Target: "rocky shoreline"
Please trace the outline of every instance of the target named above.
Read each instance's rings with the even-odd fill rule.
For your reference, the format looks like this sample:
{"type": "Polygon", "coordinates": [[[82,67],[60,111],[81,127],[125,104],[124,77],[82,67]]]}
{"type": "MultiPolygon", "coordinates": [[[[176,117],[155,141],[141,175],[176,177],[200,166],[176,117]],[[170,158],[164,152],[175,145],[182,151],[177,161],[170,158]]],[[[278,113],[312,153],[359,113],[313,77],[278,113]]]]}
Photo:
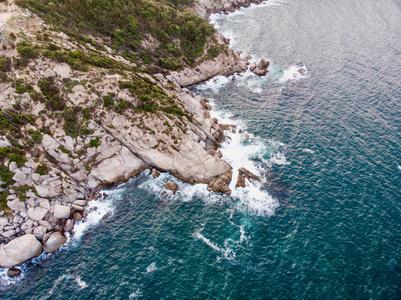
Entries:
{"type": "MultiPolygon", "coordinates": [[[[13,186],[9,189],[0,191],[7,194],[7,208],[0,213],[0,267],[9,268],[8,276],[16,276],[20,273],[15,267],[35,257],[44,251],[50,254],[66,241],[65,232],[72,232],[75,223],[84,220],[89,212],[85,208],[88,201],[102,197],[98,192],[102,188],[123,182],[147,169],[153,169],[152,175],[157,176],[157,172],[168,172],[177,178],[190,183],[206,183],[211,191],[231,194],[229,186],[232,179],[232,167],[221,158],[218,148],[225,139],[224,131],[232,127],[210,117],[208,100],[193,95],[185,87],[204,81],[218,75],[228,76],[247,70],[249,57],[242,58],[229,48],[227,53],[222,53],[212,60],[206,60],[193,69],[188,67],[179,72],[172,72],[168,75],[157,74],[153,77],[143,73],[140,77],[156,90],[175,102],[174,106],[185,110],[185,118],[159,114],[157,119],[148,113],[134,114],[127,111],[118,112],[97,106],[100,98],[106,99],[113,90],[114,99],[136,103],[140,100],[121,85],[127,76],[120,74],[102,74],[102,79],[98,80],[99,72],[80,73],[73,70],[65,63],[55,63],[44,58],[31,63],[30,73],[15,71],[16,78],[26,80],[36,91],[40,85],[39,78],[50,76],[58,86],[70,81],[86,83],[73,85],[68,92],[68,100],[76,105],[92,107],[95,118],[86,122],[86,130],[91,132],[90,138],[72,137],[65,132],[65,128],[58,125],[55,119],[42,117],[21,125],[21,132],[30,134],[45,128],[40,140],[25,156],[25,160],[21,163],[6,158],[3,163],[12,174],[13,186]],[[92,88],[87,88],[89,81],[92,88]]],[[[22,31],[26,28],[44,27],[43,21],[35,16],[26,17],[24,12],[14,5],[10,5],[5,9],[9,15],[0,19],[3,41],[7,41],[5,33],[15,32],[17,27],[22,31]]],[[[17,88],[4,81],[1,85],[0,108],[4,110],[17,104],[28,108],[34,114],[39,114],[44,108],[44,104],[34,102],[26,92],[16,99],[12,98],[17,88]]],[[[251,1],[197,1],[193,9],[196,13],[207,20],[211,13],[230,12],[243,6],[249,6],[251,1]]],[[[76,50],[77,46],[61,33],[52,33],[55,46],[76,50]]],[[[256,179],[248,170],[242,170],[237,180],[237,187],[244,186],[245,179],[256,179]]],[[[0,148],[14,147],[9,135],[0,135],[0,148]]],[[[3,55],[17,55],[15,49],[3,47],[3,55]]],[[[176,191],[175,182],[170,182],[164,188],[176,191]]],[[[227,42],[223,37],[216,35],[221,46],[227,42]]],[[[115,56],[121,62],[124,58],[115,56]]],[[[257,0],[252,3],[262,3],[257,0]]]]}

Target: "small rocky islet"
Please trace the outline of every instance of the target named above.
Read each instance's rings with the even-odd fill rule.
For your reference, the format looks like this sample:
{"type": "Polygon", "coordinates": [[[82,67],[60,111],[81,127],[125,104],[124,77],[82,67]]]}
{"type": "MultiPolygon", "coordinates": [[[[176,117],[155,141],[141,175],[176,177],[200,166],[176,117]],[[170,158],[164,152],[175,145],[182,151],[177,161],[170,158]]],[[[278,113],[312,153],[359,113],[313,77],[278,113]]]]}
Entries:
{"type": "MultiPolygon", "coordinates": [[[[206,183],[211,191],[231,194],[229,186],[232,179],[232,168],[222,157],[218,149],[225,138],[224,130],[236,130],[235,126],[220,123],[210,116],[208,101],[192,94],[186,87],[220,75],[228,76],[248,69],[250,56],[242,57],[227,46],[228,40],[212,30],[203,43],[204,50],[190,63],[182,58],[178,60],[180,67],[165,64],[168,58],[146,63],[144,58],[135,60],[105,42],[105,37],[83,37],[77,34],[65,33],[62,26],[52,26],[41,12],[41,6],[31,6],[32,1],[9,1],[0,3],[0,136],[0,244],[0,267],[9,268],[8,275],[14,277],[20,275],[19,265],[45,252],[52,253],[68,240],[64,232],[73,232],[74,224],[85,220],[88,213],[85,207],[89,201],[105,196],[97,193],[103,188],[123,182],[147,169],[152,169],[152,176],[157,177],[160,172],[168,172],[181,180],[191,183],[206,183]]],[[[238,8],[263,1],[235,0],[223,1],[199,0],[190,5],[190,17],[202,24],[207,22],[211,13],[231,12],[238,8]]],[[[236,187],[245,187],[245,180],[259,180],[257,176],[243,168],[239,170],[236,187]]],[[[266,74],[269,63],[263,59],[251,65],[251,71],[261,76],[266,74]]],[[[154,53],[158,42],[149,34],[140,47],[154,53]]],[[[175,193],[179,187],[171,179],[164,188],[175,193]]]]}

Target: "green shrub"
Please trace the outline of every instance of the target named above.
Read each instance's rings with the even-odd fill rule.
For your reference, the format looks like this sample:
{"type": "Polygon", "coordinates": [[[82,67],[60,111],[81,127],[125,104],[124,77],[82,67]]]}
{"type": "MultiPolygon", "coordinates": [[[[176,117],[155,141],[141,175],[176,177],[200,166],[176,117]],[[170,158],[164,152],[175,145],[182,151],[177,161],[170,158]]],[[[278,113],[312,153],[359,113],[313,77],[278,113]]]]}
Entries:
{"type": "Polygon", "coordinates": [[[90,147],[97,147],[95,148],[99,147],[100,143],[99,144],[99,139],[97,136],[97,138],[90,140],[90,147]]]}
{"type": "Polygon", "coordinates": [[[43,163],[37,167],[35,172],[41,175],[45,175],[48,174],[51,169],[44,163],[43,163]]]}
{"type": "Polygon", "coordinates": [[[65,107],[65,102],[63,98],[60,94],[59,88],[58,87],[54,81],[54,77],[49,77],[47,78],[43,78],[39,80],[38,85],[46,99],[47,100],[45,104],[47,109],[54,110],[52,111],[63,110],[65,107]]]}

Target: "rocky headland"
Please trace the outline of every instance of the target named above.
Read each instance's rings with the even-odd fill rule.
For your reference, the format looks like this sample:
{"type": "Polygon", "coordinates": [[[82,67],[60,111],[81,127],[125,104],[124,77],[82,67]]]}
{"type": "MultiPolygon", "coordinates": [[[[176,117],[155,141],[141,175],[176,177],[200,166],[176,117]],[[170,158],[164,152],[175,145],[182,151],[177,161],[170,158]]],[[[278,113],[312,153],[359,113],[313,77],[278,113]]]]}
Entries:
{"type": "MultiPolygon", "coordinates": [[[[177,178],[190,183],[206,183],[211,191],[231,194],[229,184],[232,179],[232,167],[222,159],[218,148],[225,139],[224,131],[230,127],[210,117],[208,101],[190,93],[186,87],[219,75],[228,76],[247,69],[249,58],[243,58],[226,46],[226,40],[215,32],[210,38],[219,51],[210,56],[201,56],[193,66],[183,64],[183,68],[163,69],[159,73],[148,71],[141,61],[135,61],[102,43],[100,38],[89,39],[85,42],[58,30],[30,11],[17,6],[13,1],[0,3],[0,194],[0,267],[10,268],[10,276],[19,275],[15,267],[42,253],[54,251],[67,240],[64,232],[73,232],[74,223],[84,220],[88,213],[85,207],[88,202],[103,196],[98,192],[103,188],[123,182],[147,169],[153,169],[152,175],[157,176],[159,172],[168,172],[177,178]]],[[[250,5],[249,1],[200,1],[191,8],[206,21],[211,13],[232,11],[241,6],[250,5]]],[[[243,169],[237,180],[237,186],[245,186],[244,180],[257,179],[243,169]]],[[[167,188],[176,191],[175,182],[169,182],[167,188]]],[[[164,68],[164,60],[158,64],[164,68]]]]}

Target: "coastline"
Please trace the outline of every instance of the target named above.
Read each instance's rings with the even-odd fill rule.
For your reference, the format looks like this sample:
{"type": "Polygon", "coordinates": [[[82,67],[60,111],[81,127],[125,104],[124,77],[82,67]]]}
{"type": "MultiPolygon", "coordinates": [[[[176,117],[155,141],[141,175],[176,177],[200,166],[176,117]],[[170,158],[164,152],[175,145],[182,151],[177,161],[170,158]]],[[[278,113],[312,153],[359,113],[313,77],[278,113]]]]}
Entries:
{"type": "MultiPolygon", "coordinates": [[[[164,84],[163,88],[169,86],[169,81],[174,83],[173,95],[178,95],[186,110],[191,112],[194,122],[188,122],[185,129],[194,132],[197,143],[188,142],[179,148],[180,154],[176,150],[172,156],[170,151],[160,156],[160,151],[153,151],[155,145],[143,145],[152,141],[151,135],[141,133],[136,140],[128,138],[136,133],[126,129],[127,115],[125,121],[119,116],[111,114],[99,122],[90,122],[88,128],[94,131],[102,145],[107,144],[100,150],[87,147],[91,158],[89,164],[80,163],[81,167],[89,168],[89,176],[68,170],[69,153],[57,150],[61,147],[71,153],[78,146],[64,136],[64,142],[49,135],[43,135],[43,147],[46,153],[64,164],[50,171],[48,175],[35,176],[32,172],[33,163],[13,168],[26,176],[21,175],[21,185],[31,177],[37,192],[28,191],[30,198],[34,198],[35,202],[27,198],[27,205],[23,206],[17,197],[9,196],[7,205],[20,215],[37,218],[22,236],[29,237],[29,246],[25,250],[33,252],[37,256],[39,245],[34,241],[40,240],[50,253],[54,251],[67,240],[63,233],[73,231],[74,224],[87,216],[86,206],[88,202],[103,197],[98,192],[104,187],[118,184],[141,173],[147,169],[170,173],[178,179],[191,183],[206,183],[211,191],[230,194],[229,184],[233,181],[232,167],[219,157],[218,148],[225,138],[224,131],[231,127],[226,124],[219,124],[218,120],[211,119],[209,111],[211,108],[207,101],[191,94],[185,87],[199,83],[219,75],[227,76],[246,70],[249,58],[239,58],[239,54],[230,49],[228,55],[219,55],[216,60],[203,62],[195,69],[186,69],[180,72],[174,72],[165,79],[157,76],[164,84]],[[177,158],[181,163],[182,159],[200,161],[183,168],[185,164],[177,166],[175,162],[177,158]],[[53,222],[43,221],[43,217],[50,213],[57,217],[53,222]],[[108,143],[106,135],[111,136],[113,140],[108,143]],[[94,163],[94,159],[100,161],[102,157],[101,163],[94,163]],[[117,169],[119,173],[109,174],[117,169]],[[203,176],[197,176],[198,171],[203,176]]],[[[230,6],[223,7],[219,10],[214,7],[205,11],[230,12],[234,9],[233,0],[230,6]]],[[[64,67],[57,75],[61,76],[70,72],[64,67]]],[[[153,128],[149,126],[151,131],[156,129],[159,124],[155,122],[153,128]]],[[[220,43],[228,43],[220,35],[220,43]]],[[[7,257],[7,251],[2,246],[1,250],[7,257]]],[[[243,6],[249,6],[250,2],[246,2],[243,6]]],[[[174,146],[174,139],[169,146],[174,146]]],[[[11,219],[15,221],[16,215],[11,219]]],[[[1,221],[5,223],[4,216],[1,221]]],[[[17,223],[22,222],[17,218],[17,223]]],[[[9,265],[12,269],[15,265],[9,265]]]]}

